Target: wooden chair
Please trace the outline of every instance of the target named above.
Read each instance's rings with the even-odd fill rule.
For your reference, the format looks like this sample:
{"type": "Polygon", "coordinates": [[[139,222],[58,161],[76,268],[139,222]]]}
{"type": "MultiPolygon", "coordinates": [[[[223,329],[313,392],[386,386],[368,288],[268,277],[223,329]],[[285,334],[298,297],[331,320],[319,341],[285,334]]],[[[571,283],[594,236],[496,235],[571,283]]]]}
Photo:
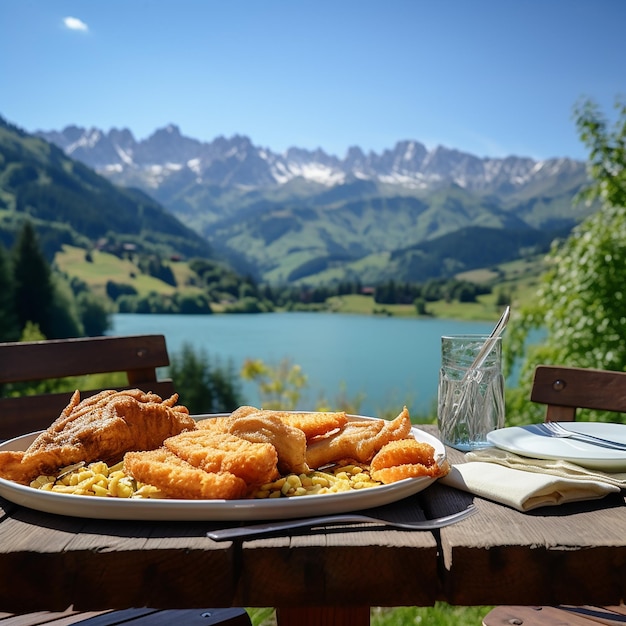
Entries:
{"type": "MultiPolygon", "coordinates": [[[[116,389],[135,388],[156,393],[166,398],[176,392],[170,379],[157,380],[157,368],[170,365],[164,335],[141,336],[86,338],[30,342],[0,343],[0,384],[71,377],[99,373],[125,372],[128,385],[116,389]]],[[[87,626],[111,626],[122,623],[128,626],[145,626],[174,623],[178,626],[251,626],[251,621],[246,611],[239,608],[168,610],[141,608],[118,611],[77,612],[70,609],[61,613],[45,612],[17,615],[0,613],[0,626],[28,626],[45,623],[51,626],[65,626],[69,624],[81,624],[87,626]]],[[[72,392],[63,393],[0,398],[0,441],[30,432],[46,429],[69,403],[72,392]]],[[[102,389],[81,389],[81,397],[89,397],[102,389]]]]}
{"type": "MultiPolygon", "coordinates": [[[[126,372],[128,386],[118,389],[137,387],[169,398],[175,391],[171,379],[157,380],[157,368],[170,365],[164,335],[147,335],[143,336],[86,338],[28,342],[0,343],[0,384],[55,379],[101,373],[126,372]]],[[[0,437],[7,438],[46,428],[68,404],[72,392],[40,395],[0,398],[0,437]]],[[[88,397],[103,389],[81,389],[81,397],[88,397]]]]}
{"type": "MultiPolygon", "coordinates": [[[[626,372],[540,365],[536,367],[531,396],[531,401],[547,405],[545,421],[575,421],[577,408],[593,409],[619,413],[626,412],[626,372]]],[[[488,613],[483,620],[483,626],[554,626],[558,624],[589,626],[626,623],[626,606],[622,604],[618,606],[597,607],[592,606],[498,606],[488,613]]]]}

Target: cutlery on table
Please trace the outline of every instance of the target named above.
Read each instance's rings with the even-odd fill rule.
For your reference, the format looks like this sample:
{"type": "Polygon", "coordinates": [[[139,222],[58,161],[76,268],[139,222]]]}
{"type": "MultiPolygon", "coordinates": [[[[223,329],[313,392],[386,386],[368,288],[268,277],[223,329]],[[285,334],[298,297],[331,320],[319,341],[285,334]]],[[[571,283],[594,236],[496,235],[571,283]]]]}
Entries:
{"type": "Polygon", "coordinates": [[[584,442],[611,449],[626,451],[626,444],[621,443],[605,439],[591,435],[569,430],[557,422],[550,421],[537,425],[541,432],[551,437],[562,438],[570,438],[584,442]]]}
{"type": "Polygon", "coordinates": [[[276,521],[248,526],[220,529],[207,532],[207,536],[216,541],[221,541],[236,538],[247,537],[271,533],[282,530],[298,528],[309,528],[328,525],[351,523],[374,523],[398,529],[421,530],[432,530],[444,527],[457,522],[470,516],[476,512],[475,506],[471,504],[468,508],[450,515],[427,520],[420,520],[413,522],[397,522],[362,514],[351,514],[333,515],[280,521],[276,521]]]}

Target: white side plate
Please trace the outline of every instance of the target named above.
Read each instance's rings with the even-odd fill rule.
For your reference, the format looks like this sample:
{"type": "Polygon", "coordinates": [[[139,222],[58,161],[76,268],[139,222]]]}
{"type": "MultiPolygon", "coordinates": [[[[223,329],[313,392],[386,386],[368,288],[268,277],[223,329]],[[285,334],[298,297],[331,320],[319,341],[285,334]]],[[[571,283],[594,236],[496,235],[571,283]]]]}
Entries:
{"type": "MultiPolygon", "coordinates": [[[[552,460],[561,459],[589,468],[607,471],[626,471],[626,452],[607,448],[570,438],[557,438],[544,435],[533,425],[503,428],[488,433],[487,438],[490,443],[499,448],[527,457],[552,460]]],[[[626,425],[613,423],[585,422],[559,422],[563,426],[571,430],[626,444],[626,425]]]]}

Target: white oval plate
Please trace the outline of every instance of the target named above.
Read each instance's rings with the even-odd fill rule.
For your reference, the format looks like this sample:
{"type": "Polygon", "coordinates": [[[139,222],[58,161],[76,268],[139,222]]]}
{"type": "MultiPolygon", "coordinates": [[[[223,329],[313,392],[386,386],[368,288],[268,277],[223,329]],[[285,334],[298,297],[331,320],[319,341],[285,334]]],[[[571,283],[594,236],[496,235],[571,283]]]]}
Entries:
{"type": "MultiPolygon", "coordinates": [[[[497,447],[523,456],[540,459],[555,460],[562,459],[584,467],[609,471],[626,471],[626,452],[611,449],[569,438],[553,438],[540,433],[534,425],[503,428],[493,431],[487,434],[488,441],[497,447]]],[[[626,444],[626,425],[613,423],[587,422],[560,422],[561,425],[570,430],[599,437],[626,444]]]]}
{"type": "MultiPolygon", "coordinates": [[[[43,491],[0,478],[0,496],[16,504],[44,512],[84,518],[128,520],[179,521],[245,521],[282,519],[343,513],[389,504],[424,490],[436,480],[429,477],[405,479],[388,485],[340,493],[274,499],[218,500],[132,499],[105,498],[65,494],[43,491]]],[[[413,426],[412,433],[419,441],[427,442],[435,448],[435,457],[445,458],[445,446],[435,437],[413,426]]],[[[25,450],[39,433],[30,433],[0,444],[0,450],[25,450]]],[[[351,419],[376,419],[360,416],[350,416],[351,419]]]]}

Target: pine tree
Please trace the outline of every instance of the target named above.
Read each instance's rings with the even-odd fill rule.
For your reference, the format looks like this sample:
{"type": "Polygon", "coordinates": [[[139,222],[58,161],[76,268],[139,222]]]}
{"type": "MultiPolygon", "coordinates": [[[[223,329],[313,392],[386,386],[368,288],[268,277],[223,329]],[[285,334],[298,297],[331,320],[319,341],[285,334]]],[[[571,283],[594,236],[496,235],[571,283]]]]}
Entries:
{"type": "Polygon", "coordinates": [[[17,315],[20,329],[24,328],[29,321],[37,324],[45,337],[50,338],[54,336],[51,326],[51,318],[50,313],[54,297],[54,289],[51,277],[50,267],[40,248],[36,234],[30,222],[25,222],[19,234],[13,250],[13,270],[15,301],[17,315]]]}
{"type": "Polygon", "coordinates": [[[12,272],[8,256],[5,250],[0,245],[0,341],[14,341],[18,339],[20,335],[15,307],[14,294],[14,286],[12,272]]]}

